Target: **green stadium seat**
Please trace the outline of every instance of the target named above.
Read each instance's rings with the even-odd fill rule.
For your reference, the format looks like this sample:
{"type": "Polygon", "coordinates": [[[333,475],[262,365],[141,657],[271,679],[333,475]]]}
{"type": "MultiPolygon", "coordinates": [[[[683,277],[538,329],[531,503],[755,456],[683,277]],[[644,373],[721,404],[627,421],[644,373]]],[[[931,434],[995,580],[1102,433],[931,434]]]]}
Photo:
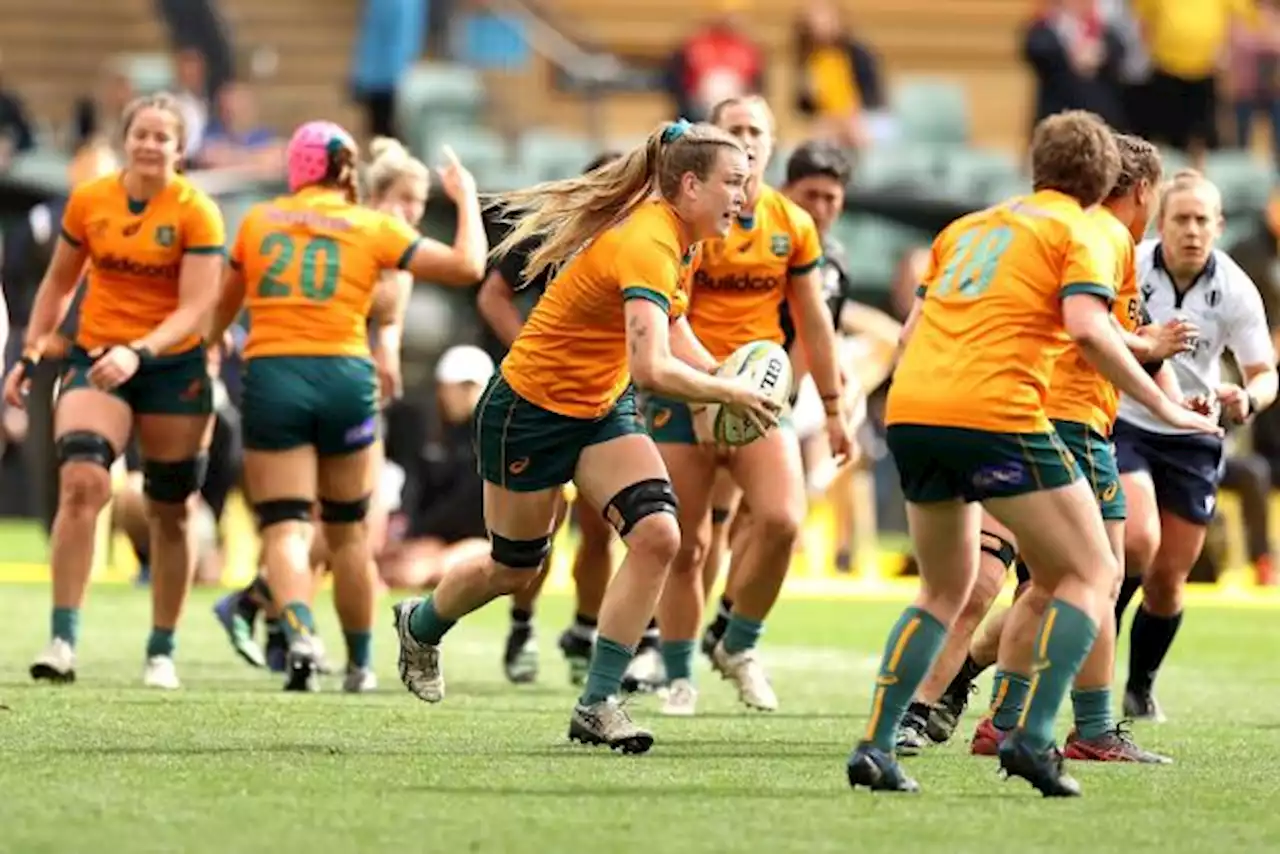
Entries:
{"type": "Polygon", "coordinates": [[[124,55],[118,59],[120,69],[129,78],[136,93],[140,95],[151,94],[173,88],[175,78],[174,64],[168,54],[161,53],[137,53],[124,55]]]}
{"type": "Polygon", "coordinates": [[[956,145],[966,144],[970,140],[969,111],[965,89],[949,80],[922,77],[904,80],[895,87],[892,98],[892,109],[897,118],[904,142],[956,145]]]}
{"type": "Polygon", "coordinates": [[[1224,207],[1230,212],[1261,209],[1267,205],[1275,185],[1274,166],[1247,151],[1220,151],[1210,153],[1206,159],[1204,170],[1206,177],[1218,186],[1224,199],[1224,207]]]}
{"type": "MultiPolygon", "coordinates": [[[[500,135],[488,129],[471,125],[454,125],[439,132],[438,145],[448,144],[457,154],[459,158],[475,177],[478,185],[482,190],[509,189],[517,185],[508,183],[517,177],[527,180],[532,174],[519,159],[516,153],[500,135]]],[[[432,157],[428,162],[434,164],[439,161],[439,157],[432,157]]],[[[536,183],[536,176],[524,184],[536,183]]]]}
{"type": "Polygon", "coordinates": [[[1008,187],[1019,180],[1019,165],[1012,155],[999,150],[956,148],[944,152],[941,158],[944,165],[942,186],[945,193],[957,199],[971,199],[986,203],[995,202],[1008,187]]]}
{"type": "Polygon", "coordinates": [[[531,173],[537,176],[537,180],[550,180],[563,178],[579,174],[584,166],[597,155],[596,146],[584,137],[533,130],[523,133],[518,144],[520,162],[531,173]]]}
{"type": "Polygon", "coordinates": [[[1191,167],[1191,161],[1187,154],[1179,150],[1168,148],[1161,148],[1160,151],[1164,176],[1166,178],[1172,177],[1177,171],[1191,167]]]}
{"type": "Polygon", "coordinates": [[[839,218],[833,226],[834,236],[844,245],[849,263],[848,273],[854,284],[860,287],[884,290],[889,288],[898,262],[906,250],[919,244],[927,244],[929,238],[913,229],[876,216],[864,215],[847,215],[839,218]]]}
{"type": "Polygon", "coordinates": [[[39,148],[16,156],[6,175],[13,180],[35,183],[61,193],[68,188],[68,169],[71,161],[67,155],[56,149],[39,148]]]}
{"type": "Polygon", "coordinates": [[[397,111],[405,127],[412,129],[407,143],[412,150],[434,157],[436,152],[429,149],[439,146],[439,142],[429,137],[413,138],[424,132],[430,134],[453,123],[472,124],[478,122],[485,103],[485,91],[482,79],[477,72],[460,65],[426,62],[415,65],[401,79],[397,100],[397,111]]]}
{"type": "Polygon", "coordinates": [[[882,189],[894,186],[906,186],[932,190],[936,189],[941,178],[941,160],[937,148],[926,146],[905,144],[892,146],[878,146],[862,152],[858,157],[855,169],[854,185],[866,189],[882,189]]]}

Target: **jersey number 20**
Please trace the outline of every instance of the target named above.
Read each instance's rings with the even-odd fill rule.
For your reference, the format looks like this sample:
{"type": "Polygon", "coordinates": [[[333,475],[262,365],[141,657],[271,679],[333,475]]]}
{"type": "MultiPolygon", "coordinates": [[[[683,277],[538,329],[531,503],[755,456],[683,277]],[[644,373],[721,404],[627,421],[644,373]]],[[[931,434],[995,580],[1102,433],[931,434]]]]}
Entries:
{"type": "MultiPolygon", "coordinates": [[[[329,300],[336,291],[339,275],[339,247],[335,240],[324,237],[312,237],[302,242],[298,287],[304,297],[315,302],[329,300]]],[[[290,235],[273,231],[263,238],[259,251],[262,257],[272,259],[270,266],[260,279],[257,296],[264,298],[283,298],[293,295],[293,286],[284,278],[296,254],[298,242],[290,235]]]]}
{"type": "Polygon", "coordinates": [[[964,297],[979,297],[990,287],[1000,260],[1013,238],[1013,231],[1007,225],[989,229],[981,228],[968,230],[960,236],[955,245],[951,259],[942,272],[935,292],[939,297],[949,294],[953,288],[964,297]]]}

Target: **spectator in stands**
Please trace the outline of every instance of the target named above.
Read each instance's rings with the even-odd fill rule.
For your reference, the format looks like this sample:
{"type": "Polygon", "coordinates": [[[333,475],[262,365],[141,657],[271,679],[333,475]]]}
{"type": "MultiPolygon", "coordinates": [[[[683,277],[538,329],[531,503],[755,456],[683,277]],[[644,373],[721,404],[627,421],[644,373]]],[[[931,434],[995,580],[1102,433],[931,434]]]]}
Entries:
{"type": "Polygon", "coordinates": [[[403,509],[407,519],[407,529],[401,541],[384,550],[379,557],[380,574],[387,586],[403,589],[434,588],[445,574],[459,566],[488,561],[489,547],[483,512],[483,485],[477,471],[471,432],[471,416],[483,390],[495,371],[493,360],[480,348],[468,345],[449,348],[439,359],[435,370],[439,423],[409,477],[403,509]]]}
{"type": "Polygon", "coordinates": [[[108,62],[103,70],[93,94],[79,99],[75,104],[72,148],[77,151],[98,138],[106,140],[115,148],[117,156],[122,155],[123,135],[120,120],[126,107],[135,97],[133,84],[127,72],[121,65],[121,60],[116,59],[108,62]]]}
{"type": "Polygon", "coordinates": [[[1140,134],[1152,140],[1194,154],[1219,148],[1217,79],[1220,61],[1228,45],[1229,31],[1234,20],[1253,24],[1252,6],[1247,0],[1135,0],[1133,8],[1151,56],[1152,72],[1147,88],[1146,99],[1150,108],[1146,128],[1137,128],[1140,134]]]}
{"type": "Polygon", "coordinates": [[[221,88],[233,75],[233,52],[230,29],[221,11],[223,3],[218,0],[157,0],[157,5],[167,22],[173,46],[181,52],[189,51],[200,59],[199,85],[191,91],[199,95],[207,103],[213,102],[221,88]]]}
{"type": "Polygon", "coordinates": [[[199,49],[192,47],[184,47],[175,54],[175,79],[174,94],[184,116],[186,132],[186,152],[200,151],[209,121],[210,105],[205,59],[199,49]]]}
{"type": "Polygon", "coordinates": [[[1053,0],[1026,30],[1023,46],[1024,56],[1036,79],[1037,92],[1032,126],[1047,116],[1069,109],[1085,109],[1096,113],[1114,126],[1124,126],[1120,76],[1124,47],[1120,34],[1099,13],[1095,0],[1053,0]]]}
{"type": "Polygon", "coordinates": [[[798,22],[796,36],[796,58],[798,65],[797,109],[818,123],[817,132],[820,136],[848,148],[862,148],[874,138],[868,117],[885,108],[885,100],[878,59],[865,44],[858,40],[842,25],[838,9],[828,0],[815,0],[804,12],[798,22]]]}
{"type": "Polygon", "coordinates": [[[366,110],[366,133],[370,136],[399,137],[395,111],[399,81],[421,54],[426,20],[425,0],[366,0],[359,33],[356,41],[351,83],[354,97],[366,110]]]}
{"type": "Polygon", "coordinates": [[[242,82],[232,81],[224,85],[217,97],[217,115],[210,121],[202,146],[194,157],[195,164],[203,168],[229,168],[249,171],[264,179],[279,177],[283,172],[284,144],[272,129],[258,123],[253,95],[248,85],[242,82]]]}
{"type": "Polygon", "coordinates": [[[1257,27],[1251,29],[1238,20],[1233,26],[1228,55],[1229,67],[1226,90],[1232,102],[1235,121],[1235,143],[1242,148],[1248,148],[1253,138],[1254,121],[1260,112],[1270,123],[1274,158],[1280,163],[1280,2],[1276,0],[1261,0],[1258,4],[1259,16],[1257,27]]]}
{"type": "Polygon", "coordinates": [[[718,6],[717,15],[705,24],[680,46],[670,61],[667,72],[667,88],[675,102],[677,116],[693,121],[705,121],[714,105],[730,98],[763,93],[765,58],[759,46],[744,32],[742,18],[743,0],[715,0],[718,6]]]}
{"type": "Polygon", "coordinates": [[[24,104],[17,92],[6,87],[0,79],[0,170],[7,169],[16,154],[33,149],[36,143],[33,129],[24,104]]]}

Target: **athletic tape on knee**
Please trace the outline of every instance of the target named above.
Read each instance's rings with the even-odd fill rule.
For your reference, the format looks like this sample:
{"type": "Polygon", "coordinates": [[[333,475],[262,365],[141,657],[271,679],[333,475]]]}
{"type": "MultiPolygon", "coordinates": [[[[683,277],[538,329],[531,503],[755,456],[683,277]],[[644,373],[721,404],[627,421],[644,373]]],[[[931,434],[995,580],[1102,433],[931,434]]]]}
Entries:
{"type": "Polygon", "coordinates": [[[495,563],[514,569],[536,569],[541,566],[550,551],[551,541],[549,536],[526,540],[513,540],[491,533],[491,556],[495,563]]]}
{"type": "Polygon", "coordinates": [[[668,513],[678,516],[678,500],[668,480],[659,478],[643,480],[622,489],[606,504],[603,515],[621,537],[626,537],[638,522],[650,515],[657,513],[668,513]]]}
{"type": "Polygon", "coordinates": [[[1018,556],[1016,547],[1001,536],[984,530],[981,534],[981,551],[998,558],[1007,571],[1014,564],[1018,556]]]}
{"type": "Polygon", "coordinates": [[[347,502],[332,501],[324,498],[320,499],[321,509],[321,520],[326,523],[337,524],[357,523],[365,519],[370,508],[371,496],[366,496],[355,501],[347,502]]]}
{"type": "Polygon", "coordinates": [[[56,459],[60,465],[69,462],[86,462],[95,463],[109,470],[118,455],[108,440],[102,435],[89,431],[71,431],[58,438],[55,444],[56,459]]]}
{"type": "Polygon", "coordinates": [[[253,508],[260,530],[282,522],[297,521],[312,522],[312,502],[304,499],[277,499],[269,501],[254,503],[253,508]]]}
{"type": "Polygon", "coordinates": [[[163,503],[183,503],[191,495],[199,491],[207,471],[208,459],[206,454],[201,454],[196,457],[181,461],[167,462],[144,460],[142,466],[144,478],[144,494],[152,500],[163,503]]]}

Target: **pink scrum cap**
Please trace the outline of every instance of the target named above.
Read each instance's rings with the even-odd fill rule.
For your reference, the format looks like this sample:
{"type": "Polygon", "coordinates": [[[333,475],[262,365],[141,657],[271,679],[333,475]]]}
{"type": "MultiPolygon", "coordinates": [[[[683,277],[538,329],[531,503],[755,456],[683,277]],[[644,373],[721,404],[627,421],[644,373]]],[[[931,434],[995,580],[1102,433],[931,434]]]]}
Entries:
{"type": "Polygon", "coordinates": [[[357,147],[351,135],[339,125],[326,121],[312,121],[297,127],[288,145],[286,154],[289,188],[292,193],[323,180],[328,172],[331,155],[344,148],[355,152],[357,147]]]}

